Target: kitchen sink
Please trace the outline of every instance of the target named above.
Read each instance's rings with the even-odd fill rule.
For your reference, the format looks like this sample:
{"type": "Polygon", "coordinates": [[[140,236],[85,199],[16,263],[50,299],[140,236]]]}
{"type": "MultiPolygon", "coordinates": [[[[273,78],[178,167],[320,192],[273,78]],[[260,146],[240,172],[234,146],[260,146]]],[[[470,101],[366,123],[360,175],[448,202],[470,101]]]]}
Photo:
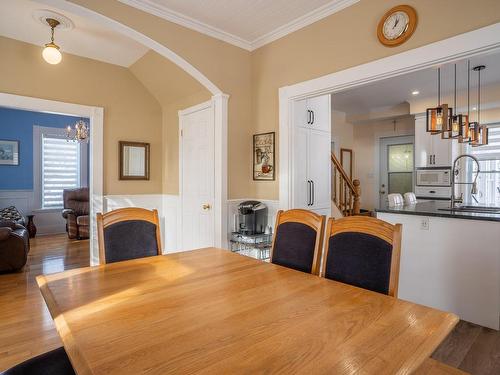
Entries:
{"type": "Polygon", "coordinates": [[[473,206],[465,205],[463,206],[459,206],[452,208],[439,208],[438,210],[442,211],[461,212],[482,213],[496,214],[500,214],[500,207],[482,206],[473,206]]]}

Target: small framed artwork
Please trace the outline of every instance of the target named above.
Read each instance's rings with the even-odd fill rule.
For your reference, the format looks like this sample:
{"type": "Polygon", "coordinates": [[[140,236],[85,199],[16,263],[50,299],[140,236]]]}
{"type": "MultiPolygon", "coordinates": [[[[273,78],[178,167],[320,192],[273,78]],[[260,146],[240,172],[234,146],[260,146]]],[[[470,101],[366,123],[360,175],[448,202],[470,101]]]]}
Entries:
{"type": "Polygon", "coordinates": [[[149,180],[150,168],[150,143],[119,141],[120,155],[120,170],[119,172],[120,180],[149,180]]]}
{"type": "Polygon", "coordinates": [[[257,134],[253,136],[253,180],[267,180],[271,181],[275,180],[275,132],[268,132],[270,133],[257,134]]]}
{"type": "Polygon", "coordinates": [[[19,141],[5,140],[0,140],[0,165],[17,166],[19,165],[19,141]]]}
{"type": "Polygon", "coordinates": [[[352,179],[353,167],[353,153],[352,149],[348,149],[342,148],[340,150],[340,161],[343,168],[351,179],[352,179]]]}

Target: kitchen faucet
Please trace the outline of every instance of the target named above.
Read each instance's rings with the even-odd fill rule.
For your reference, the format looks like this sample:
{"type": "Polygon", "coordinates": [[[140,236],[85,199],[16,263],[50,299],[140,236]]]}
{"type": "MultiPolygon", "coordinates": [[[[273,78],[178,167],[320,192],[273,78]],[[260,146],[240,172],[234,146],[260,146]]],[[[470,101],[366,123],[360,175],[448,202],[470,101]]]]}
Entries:
{"type": "Polygon", "coordinates": [[[480,167],[479,162],[477,158],[469,154],[464,154],[459,156],[454,160],[453,165],[452,171],[451,190],[451,209],[455,208],[456,203],[463,203],[463,192],[458,199],[455,195],[455,185],[458,184],[468,185],[472,185],[471,191],[471,195],[474,197],[477,193],[477,186],[476,182],[480,171],[480,167]],[[477,170],[473,182],[455,182],[455,177],[459,175],[459,171],[456,167],[458,160],[465,157],[473,159],[477,166],[477,170]]]}

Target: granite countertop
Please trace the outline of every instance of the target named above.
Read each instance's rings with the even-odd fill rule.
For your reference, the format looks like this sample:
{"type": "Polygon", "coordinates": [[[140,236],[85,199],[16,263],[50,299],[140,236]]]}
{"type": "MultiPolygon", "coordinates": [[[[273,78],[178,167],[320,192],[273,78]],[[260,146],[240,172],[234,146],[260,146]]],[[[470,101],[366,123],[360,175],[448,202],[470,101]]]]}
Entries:
{"type": "Polygon", "coordinates": [[[454,211],[444,211],[439,209],[446,208],[450,208],[450,201],[421,201],[413,205],[398,206],[394,207],[384,206],[374,211],[384,213],[403,214],[425,216],[431,216],[447,218],[468,219],[475,220],[496,221],[500,222],[500,214],[485,213],[454,211]]]}

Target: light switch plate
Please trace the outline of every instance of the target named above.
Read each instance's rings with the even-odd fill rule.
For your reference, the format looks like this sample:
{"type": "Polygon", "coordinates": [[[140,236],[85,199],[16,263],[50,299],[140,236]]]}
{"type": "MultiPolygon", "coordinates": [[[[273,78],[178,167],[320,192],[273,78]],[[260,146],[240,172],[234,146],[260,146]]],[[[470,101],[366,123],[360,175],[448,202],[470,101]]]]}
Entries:
{"type": "Polygon", "coordinates": [[[429,230],[429,219],[428,217],[424,217],[421,219],[420,228],[422,230],[429,230]]]}

